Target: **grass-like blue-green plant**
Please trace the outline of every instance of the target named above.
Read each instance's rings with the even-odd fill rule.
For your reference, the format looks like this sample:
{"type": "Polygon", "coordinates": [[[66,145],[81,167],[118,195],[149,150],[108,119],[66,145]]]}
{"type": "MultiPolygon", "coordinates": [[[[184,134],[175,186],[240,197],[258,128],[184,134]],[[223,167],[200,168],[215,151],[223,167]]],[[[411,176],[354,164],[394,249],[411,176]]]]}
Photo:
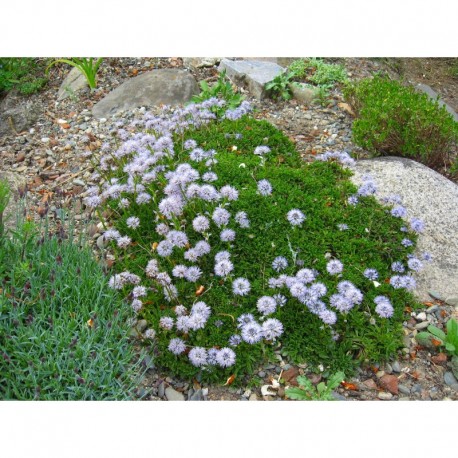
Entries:
{"type": "Polygon", "coordinates": [[[50,72],[49,71],[50,67],[58,63],[65,63],[72,66],[76,68],[86,77],[89,86],[93,91],[97,86],[96,75],[101,64],[104,58],[74,58],[70,59],[60,58],[62,59],[57,59],[50,63],[46,69],[46,73],[50,72]]]}
{"type": "Polygon", "coordinates": [[[67,233],[63,239],[55,236],[42,238],[33,222],[21,222],[13,233],[0,237],[0,399],[30,400],[121,400],[133,398],[141,373],[137,355],[128,337],[130,312],[128,305],[112,290],[108,287],[105,275],[88,248],[81,246],[81,240],[73,240],[67,233]]]}
{"type": "Polygon", "coordinates": [[[4,230],[4,213],[9,201],[10,197],[10,188],[8,182],[5,180],[0,180],[0,238],[3,234],[4,230]]]}

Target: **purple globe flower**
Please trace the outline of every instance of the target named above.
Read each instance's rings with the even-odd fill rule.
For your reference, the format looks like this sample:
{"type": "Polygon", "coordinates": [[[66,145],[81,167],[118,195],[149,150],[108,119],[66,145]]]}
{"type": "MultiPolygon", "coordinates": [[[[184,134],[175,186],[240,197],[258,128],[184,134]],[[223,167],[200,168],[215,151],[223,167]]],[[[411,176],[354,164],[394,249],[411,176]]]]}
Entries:
{"type": "Polygon", "coordinates": [[[186,349],[186,346],[184,342],[179,338],[174,338],[169,342],[168,349],[168,350],[172,352],[173,354],[178,355],[182,354],[186,349]]]}
{"type": "Polygon", "coordinates": [[[190,350],[190,351],[188,355],[191,364],[197,367],[201,367],[207,364],[207,353],[205,349],[201,347],[195,347],[190,350]]]}
{"type": "Polygon", "coordinates": [[[326,268],[328,272],[332,275],[335,275],[341,273],[343,269],[343,263],[338,260],[332,260],[328,262],[326,268]]]}
{"type": "Polygon", "coordinates": [[[236,358],[235,352],[231,349],[227,347],[223,347],[225,348],[220,349],[216,356],[216,359],[219,365],[219,366],[224,367],[223,368],[232,366],[235,364],[236,358]]]}

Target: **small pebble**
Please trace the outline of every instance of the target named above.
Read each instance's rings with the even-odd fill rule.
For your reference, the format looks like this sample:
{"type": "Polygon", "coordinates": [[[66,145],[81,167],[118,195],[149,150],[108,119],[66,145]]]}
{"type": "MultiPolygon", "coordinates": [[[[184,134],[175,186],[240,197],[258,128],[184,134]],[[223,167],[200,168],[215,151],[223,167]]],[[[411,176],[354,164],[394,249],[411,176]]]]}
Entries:
{"type": "Polygon", "coordinates": [[[454,376],[452,372],[445,372],[444,377],[444,382],[449,386],[451,386],[458,383],[457,379],[454,376]]]}
{"type": "Polygon", "coordinates": [[[398,386],[399,393],[400,391],[403,394],[408,395],[410,394],[410,390],[407,386],[400,384],[398,386]]]}
{"type": "Polygon", "coordinates": [[[424,322],[421,322],[415,325],[415,329],[419,330],[427,328],[430,324],[430,322],[426,321],[422,321],[424,322]]]}
{"type": "Polygon", "coordinates": [[[392,363],[392,367],[393,371],[397,373],[401,372],[401,367],[398,361],[395,361],[392,363]]]}
{"type": "Polygon", "coordinates": [[[426,314],[425,312],[421,312],[416,315],[416,319],[419,321],[425,321],[426,319],[426,314]]]}
{"type": "Polygon", "coordinates": [[[391,393],[387,392],[379,392],[377,397],[382,400],[390,400],[394,397],[393,396],[391,393]]]}

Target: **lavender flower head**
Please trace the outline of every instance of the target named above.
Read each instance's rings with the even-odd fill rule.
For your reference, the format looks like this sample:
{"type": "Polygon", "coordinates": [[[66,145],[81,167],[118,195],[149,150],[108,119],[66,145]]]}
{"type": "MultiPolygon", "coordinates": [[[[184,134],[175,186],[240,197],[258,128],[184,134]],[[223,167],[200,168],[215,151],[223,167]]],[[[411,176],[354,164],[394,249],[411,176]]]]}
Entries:
{"type": "Polygon", "coordinates": [[[390,212],[392,216],[401,218],[406,216],[407,215],[407,211],[405,207],[398,205],[399,206],[395,206],[390,212]]]}
{"type": "Polygon", "coordinates": [[[159,326],[163,328],[163,329],[170,330],[173,328],[174,323],[174,319],[170,317],[161,317],[159,321],[159,326]]]}
{"type": "Polygon", "coordinates": [[[229,338],[229,345],[233,347],[235,347],[239,345],[242,341],[241,335],[235,334],[229,338]]]}
{"type": "Polygon", "coordinates": [[[227,260],[222,260],[215,265],[215,269],[214,270],[216,275],[220,277],[225,277],[229,275],[232,271],[234,267],[231,261],[227,260]]]}
{"type": "Polygon", "coordinates": [[[378,272],[376,269],[372,268],[366,268],[363,274],[364,276],[365,277],[370,280],[377,280],[379,276],[378,272]]]}
{"type": "Polygon", "coordinates": [[[396,261],[391,264],[391,270],[394,272],[403,273],[405,270],[405,268],[401,261],[396,261]]]}
{"type": "Polygon", "coordinates": [[[262,339],[263,335],[263,331],[261,326],[257,322],[252,321],[244,325],[241,332],[242,337],[243,341],[244,341],[250,344],[254,344],[258,342],[262,339]]]}
{"type": "Polygon", "coordinates": [[[288,262],[286,258],[281,256],[277,256],[272,263],[272,267],[275,271],[279,272],[282,270],[286,269],[288,266],[288,262]]]}
{"type": "Polygon", "coordinates": [[[337,319],[337,317],[336,313],[332,311],[327,309],[322,309],[318,314],[319,318],[326,324],[332,325],[336,323],[337,319]]]}
{"type": "Polygon", "coordinates": [[[215,262],[218,263],[224,260],[230,260],[230,253],[227,251],[220,251],[222,252],[218,252],[215,256],[215,262]]]}
{"type": "Polygon", "coordinates": [[[229,185],[228,185],[221,187],[220,192],[221,196],[225,198],[230,201],[235,201],[238,199],[239,195],[238,191],[233,187],[229,185]]]}
{"type": "Polygon", "coordinates": [[[195,266],[190,266],[192,267],[187,268],[184,278],[188,281],[193,283],[198,281],[202,274],[202,272],[199,267],[195,266]]]}
{"type": "Polygon", "coordinates": [[[190,350],[188,356],[191,363],[191,364],[197,367],[201,367],[207,364],[207,353],[205,349],[201,347],[195,347],[190,350]]]}
{"type": "Polygon", "coordinates": [[[268,180],[264,179],[262,180],[260,180],[257,184],[258,193],[262,196],[268,196],[272,194],[272,186],[268,180]]]}
{"type": "Polygon", "coordinates": [[[378,315],[383,318],[388,318],[392,316],[394,312],[394,311],[393,307],[389,300],[386,296],[376,296],[378,297],[374,298],[374,302],[376,306],[375,310],[378,315]]]}
{"type": "Polygon", "coordinates": [[[410,222],[410,226],[412,230],[418,233],[419,233],[423,232],[424,228],[424,222],[421,220],[417,218],[411,218],[410,222]]]}
{"type": "Polygon", "coordinates": [[[182,354],[186,349],[186,346],[182,339],[178,338],[175,338],[171,339],[168,346],[168,350],[172,352],[173,354],[178,355],[182,354]]]}
{"type": "Polygon", "coordinates": [[[274,298],[269,296],[264,296],[260,298],[259,298],[257,302],[257,309],[263,316],[268,315],[274,313],[276,310],[276,302],[274,298]]]}
{"type": "Polygon", "coordinates": [[[217,354],[216,359],[219,365],[219,366],[224,367],[223,368],[232,366],[235,364],[236,358],[235,352],[231,349],[227,347],[223,347],[225,348],[220,349],[217,354]]]}
{"type": "Polygon", "coordinates": [[[198,216],[194,219],[192,224],[195,231],[199,233],[202,233],[208,230],[210,226],[210,223],[207,217],[200,215],[202,216],[198,216]]]}
{"type": "Polygon", "coordinates": [[[275,341],[275,339],[283,334],[284,330],[282,323],[278,319],[270,318],[265,321],[262,325],[262,335],[266,340],[275,341]]]}
{"type": "Polygon", "coordinates": [[[254,153],[256,155],[257,155],[261,156],[270,152],[272,150],[267,146],[259,146],[255,148],[254,153]]]}
{"type": "Polygon", "coordinates": [[[235,220],[239,225],[242,228],[247,228],[250,226],[250,222],[248,218],[247,213],[243,211],[239,211],[235,216],[235,220]]]}
{"type": "Polygon", "coordinates": [[[220,237],[221,241],[226,242],[230,242],[235,240],[235,238],[236,234],[234,230],[230,229],[225,229],[221,232],[220,237]]]}
{"type": "Polygon", "coordinates": [[[226,226],[228,224],[230,217],[230,213],[226,210],[220,207],[217,207],[214,211],[212,215],[212,218],[215,223],[218,227],[226,226]]]}
{"type": "Polygon", "coordinates": [[[338,260],[332,260],[327,263],[326,269],[331,275],[335,275],[341,273],[343,269],[343,263],[338,260]]]}
{"type": "Polygon", "coordinates": [[[251,288],[250,282],[245,278],[239,277],[233,281],[232,286],[233,294],[236,295],[244,296],[248,294],[250,292],[251,288]]]}
{"type": "Polygon", "coordinates": [[[126,225],[130,228],[135,229],[140,225],[140,221],[138,217],[128,217],[126,221],[126,225]]]}
{"type": "Polygon", "coordinates": [[[241,314],[237,319],[238,324],[237,326],[239,329],[244,327],[245,325],[250,323],[255,322],[254,316],[251,314],[241,314]]]}
{"type": "Polygon", "coordinates": [[[407,262],[409,269],[418,272],[423,269],[423,264],[419,259],[415,258],[409,258],[407,262]]]}
{"type": "Polygon", "coordinates": [[[306,218],[304,214],[298,209],[291,209],[287,214],[287,218],[291,225],[294,226],[300,226],[306,218]]]}

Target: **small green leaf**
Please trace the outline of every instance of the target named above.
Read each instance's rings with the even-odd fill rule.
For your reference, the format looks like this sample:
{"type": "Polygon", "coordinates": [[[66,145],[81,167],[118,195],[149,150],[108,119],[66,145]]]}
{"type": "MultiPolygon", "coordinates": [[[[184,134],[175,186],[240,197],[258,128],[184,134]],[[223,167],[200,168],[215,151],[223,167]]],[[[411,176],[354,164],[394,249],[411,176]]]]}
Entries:
{"type": "Polygon", "coordinates": [[[435,326],[431,325],[427,328],[429,332],[443,341],[446,339],[446,334],[441,330],[435,326]]]}
{"type": "Polygon", "coordinates": [[[445,346],[446,350],[453,353],[455,352],[455,348],[457,348],[452,343],[446,342],[445,346]]]}
{"type": "Polygon", "coordinates": [[[306,392],[306,391],[296,387],[294,387],[286,389],[285,393],[290,399],[303,400],[310,400],[311,398],[306,392]]]}

